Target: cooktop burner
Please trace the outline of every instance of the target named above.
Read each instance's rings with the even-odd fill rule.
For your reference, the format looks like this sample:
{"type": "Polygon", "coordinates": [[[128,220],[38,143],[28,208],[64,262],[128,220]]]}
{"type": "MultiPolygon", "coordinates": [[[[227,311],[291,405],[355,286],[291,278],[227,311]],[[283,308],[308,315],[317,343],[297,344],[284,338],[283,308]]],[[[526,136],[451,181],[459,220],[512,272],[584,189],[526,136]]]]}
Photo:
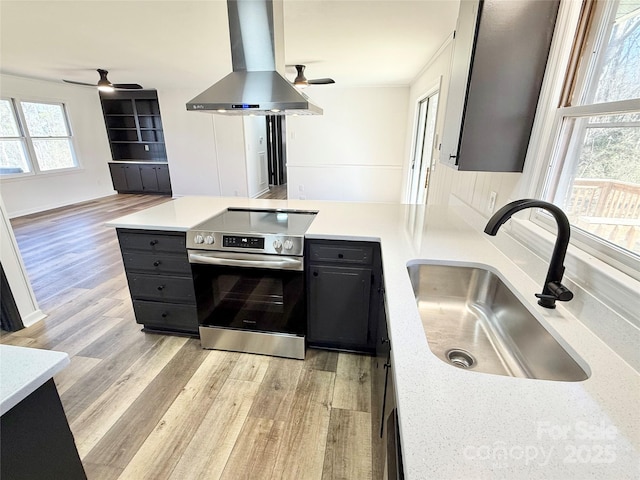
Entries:
{"type": "Polygon", "coordinates": [[[302,256],[304,234],[315,218],[317,211],[274,209],[229,208],[219,214],[203,222],[187,232],[187,248],[192,249],[226,251],[235,251],[302,256]]]}

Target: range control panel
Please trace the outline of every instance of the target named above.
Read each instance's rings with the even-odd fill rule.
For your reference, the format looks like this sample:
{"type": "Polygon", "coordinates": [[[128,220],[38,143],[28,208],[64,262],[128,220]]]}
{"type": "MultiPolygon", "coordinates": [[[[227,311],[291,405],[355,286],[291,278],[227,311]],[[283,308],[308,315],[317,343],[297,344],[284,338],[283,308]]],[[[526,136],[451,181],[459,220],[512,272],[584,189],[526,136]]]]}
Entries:
{"type": "Polygon", "coordinates": [[[227,235],[223,235],[223,246],[228,247],[249,248],[264,249],[265,241],[266,240],[262,237],[236,236],[227,235]]]}
{"type": "Polygon", "coordinates": [[[246,235],[231,233],[211,232],[194,230],[187,232],[186,239],[186,245],[187,249],[201,250],[222,251],[253,252],[257,253],[296,256],[303,256],[304,237],[300,236],[292,236],[273,234],[268,234],[262,235],[256,234],[246,235]]]}

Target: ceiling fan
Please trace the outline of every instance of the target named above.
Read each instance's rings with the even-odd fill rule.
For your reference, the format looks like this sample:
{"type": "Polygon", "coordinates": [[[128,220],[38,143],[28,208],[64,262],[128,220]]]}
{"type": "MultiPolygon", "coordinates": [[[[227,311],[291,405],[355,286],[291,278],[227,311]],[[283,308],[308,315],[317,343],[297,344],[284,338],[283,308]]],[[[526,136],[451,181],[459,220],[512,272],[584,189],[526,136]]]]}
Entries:
{"type": "Polygon", "coordinates": [[[89,86],[97,86],[99,91],[106,92],[112,92],[117,89],[126,89],[128,90],[143,89],[142,85],[136,84],[113,84],[109,81],[107,77],[108,71],[103,69],[96,69],[100,76],[100,78],[96,84],[92,84],[63,79],[64,82],[74,84],[89,86]]]}
{"type": "Polygon", "coordinates": [[[335,84],[335,81],[331,78],[307,79],[304,75],[305,65],[298,64],[294,66],[296,67],[297,75],[293,81],[293,85],[298,88],[305,88],[309,85],[335,84]]]}

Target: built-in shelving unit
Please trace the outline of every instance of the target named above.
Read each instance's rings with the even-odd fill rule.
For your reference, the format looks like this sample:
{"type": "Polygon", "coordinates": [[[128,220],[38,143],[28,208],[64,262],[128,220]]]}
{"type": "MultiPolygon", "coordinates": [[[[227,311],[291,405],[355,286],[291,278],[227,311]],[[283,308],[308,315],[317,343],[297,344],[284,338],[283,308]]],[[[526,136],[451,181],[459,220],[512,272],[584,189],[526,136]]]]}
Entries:
{"type": "Polygon", "coordinates": [[[168,165],[162,165],[167,159],[161,115],[156,90],[133,90],[108,93],[100,93],[100,97],[113,160],[110,166],[114,188],[119,192],[134,192],[171,194],[168,165]],[[133,170],[139,171],[143,178],[149,176],[144,173],[153,170],[157,177],[150,182],[139,181],[140,174],[132,175],[133,170]],[[155,165],[151,170],[148,165],[151,161],[155,165]],[[127,182],[127,178],[137,180],[127,182]]]}

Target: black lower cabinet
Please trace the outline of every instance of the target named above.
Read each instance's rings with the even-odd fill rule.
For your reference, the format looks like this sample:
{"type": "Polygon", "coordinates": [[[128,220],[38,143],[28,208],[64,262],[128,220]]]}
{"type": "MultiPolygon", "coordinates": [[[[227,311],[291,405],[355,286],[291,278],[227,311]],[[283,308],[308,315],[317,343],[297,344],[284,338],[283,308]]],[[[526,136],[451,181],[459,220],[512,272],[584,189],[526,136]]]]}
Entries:
{"type": "Polygon", "coordinates": [[[170,178],[168,165],[154,164],[146,164],[131,162],[110,163],[109,166],[114,190],[120,193],[139,193],[162,194],[172,194],[170,178]]]}
{"type": "Polygon", "coordinates": [[[47,479],[86,480],[86,476],[64,411],[54,381],[51,379],[3,415],[0,420],[0,479],[47,479]]]}
{"type": "Polygon", "coordinates": [[[382,294],[382,273],[379,244],[371,242],[360,242],[317,240],[308,240],[306,245],[307,257],[306,271],[308,292],[307,297],[307,345],[311,347],[375,354],[376,348],[377,312],[379,308],[379,299],[382,294]]]}
{"type": "Polygon", "coordinates": [[[377,329],[376,352],[372,359],[371,398],[371,418],[372,470],[374,479],[396,479],[400,480],[404,478],[402,460],[394,377],[391,359],[391,343],[388,332],[384,294],[379,297],[380,304],[377,313],[377,329]]]}
{"type": "Polygon", "coordinates": [[[136,321],[144,326],[144,331],[194,336],[199,336],[198,322],[195,293],[191,268],[187,256],[185,233],[123,229],[117,229],[125,270],[133,304],[136,321]]]}

